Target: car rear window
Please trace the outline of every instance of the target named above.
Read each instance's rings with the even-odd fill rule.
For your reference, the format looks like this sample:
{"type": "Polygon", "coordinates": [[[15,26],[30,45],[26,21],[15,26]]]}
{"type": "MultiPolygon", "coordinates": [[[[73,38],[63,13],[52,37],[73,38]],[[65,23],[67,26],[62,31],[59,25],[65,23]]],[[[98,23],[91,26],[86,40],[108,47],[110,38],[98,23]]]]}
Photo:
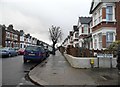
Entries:
{"type": "Polygon", "coordinates": [[[30,46],[28,48],[27,46],[25,50],[30,51],[40,51],[41,50],[40,47],[30,46]]]}

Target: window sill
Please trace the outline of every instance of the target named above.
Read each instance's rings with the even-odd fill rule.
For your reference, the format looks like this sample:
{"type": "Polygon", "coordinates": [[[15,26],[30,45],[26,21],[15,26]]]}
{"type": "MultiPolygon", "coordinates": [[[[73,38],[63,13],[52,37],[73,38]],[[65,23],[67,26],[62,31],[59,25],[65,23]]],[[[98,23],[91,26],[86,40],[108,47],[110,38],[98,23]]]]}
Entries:
{"type": "Polygon", "coordinates": [[[95,27],[101,23],[104,22],[108,23],[106,22],[113,23],[114,22],[115,24],[116,20],[109,20],[103,19],[102,21],[92,26],[91,27],[91,28],[95,27]]]}

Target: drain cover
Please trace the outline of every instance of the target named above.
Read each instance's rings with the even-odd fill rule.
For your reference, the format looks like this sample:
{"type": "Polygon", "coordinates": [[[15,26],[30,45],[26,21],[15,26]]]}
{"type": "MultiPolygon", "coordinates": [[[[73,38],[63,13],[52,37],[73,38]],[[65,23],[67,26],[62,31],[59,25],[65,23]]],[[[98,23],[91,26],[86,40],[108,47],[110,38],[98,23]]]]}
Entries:
{"type": "Polygon", "coordinates": [[[56,74],[58,73],[54,73],[52,74],[56,74]]]}
{"type": "Polygon", "coordinates": [[[25,73],[27,73],[31,70],[24,70],[25,73]]]}
{"type": "Polygon", "coordinates": [[[111,77],[106,75],[102,75],[103,78],[107,80],[113,80],[113,78],[111,78],[111,77]]]}

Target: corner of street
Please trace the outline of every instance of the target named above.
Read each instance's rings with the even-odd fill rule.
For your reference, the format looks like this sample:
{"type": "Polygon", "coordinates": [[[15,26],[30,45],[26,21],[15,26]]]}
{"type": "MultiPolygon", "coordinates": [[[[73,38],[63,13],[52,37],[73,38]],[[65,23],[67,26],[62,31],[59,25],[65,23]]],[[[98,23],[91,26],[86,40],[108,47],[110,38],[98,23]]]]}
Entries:
{"type": "Polygon", "coordinates": [[[70,65],[63,55],[58,51],[57,51],[55,56],[52,55],[46,60],[42,63],[40,64],[32,70],[30,71],[29,76],[34,82],[40,85],[96,85],[94,86],[103,85],[119,85],[120,77],[118,74],[118,70],[115,68],[111,69],[109,68],[105,69],[107,68],[98,68],[82,69],[77,69],[70,66],[70,65]]]}

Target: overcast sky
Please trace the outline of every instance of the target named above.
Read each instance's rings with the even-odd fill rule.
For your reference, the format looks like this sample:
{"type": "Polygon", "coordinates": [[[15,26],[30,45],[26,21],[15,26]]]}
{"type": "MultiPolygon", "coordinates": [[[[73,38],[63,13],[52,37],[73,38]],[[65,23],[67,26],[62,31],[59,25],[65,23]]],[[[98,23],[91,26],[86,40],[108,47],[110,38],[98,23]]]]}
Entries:
{"type": "Polygon", "coordinates": [[[70,30],[72,30],[73,25],[77,25],[78,19],[78,17],[83,16],[90,16],[89,13],[90,8],[92,0],[0,0],[0,24],[5,24],[7,27],[9,24],[13,24],[14,28],[15,29],[19,30],[23,30],[26,32],[24,33],[29,33],[33,36],[39,39],[40,40],[44,41],[48,43],[50,42],[48,29],[53,25],[58,26],[60,26],[63,33],[63,41],[69,33],[70,30]]]}

